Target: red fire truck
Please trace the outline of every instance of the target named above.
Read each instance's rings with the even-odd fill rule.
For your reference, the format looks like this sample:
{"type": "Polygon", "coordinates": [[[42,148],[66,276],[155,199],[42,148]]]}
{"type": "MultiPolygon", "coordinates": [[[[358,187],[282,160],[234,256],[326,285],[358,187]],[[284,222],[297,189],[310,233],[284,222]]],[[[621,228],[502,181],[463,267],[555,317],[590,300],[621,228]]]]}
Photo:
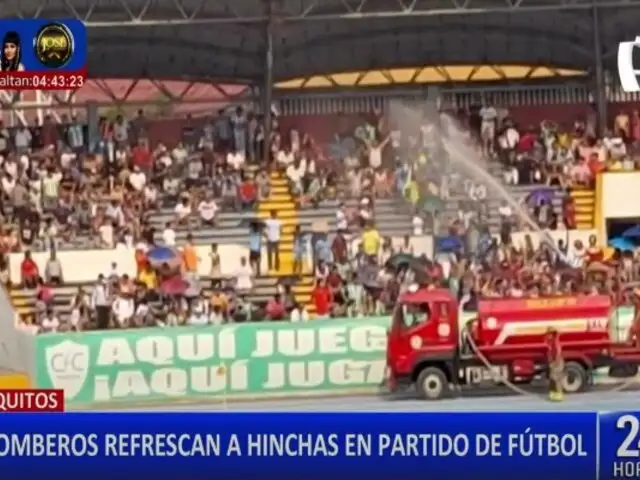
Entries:
{"type": "Polygon", "coordinates": [[[608,367],[616,377],[636,375],[640,359],[640,351],[635,346],[612,342],[609,332],[609,321],[612,305],[608,296],[585,296],[521,299],[491,299],[479,301],[477,315],[466,323],[461,322],[457,301],[447,289],[432,290],[416,288],[401,295],[399,304],[394,313],[388,339],[387,356],[389,386],[394,389],[401,385],[414,385],[419,393],[427,399],[439,399],[464,386],[478,386],[497,383],[527,384],[538,378],[544,378],[548,370],[546,336],[551,328],[559,333],[565,364],[564,390],[568,393],[581,392],[590,386],[593,370],[608,367]]]}

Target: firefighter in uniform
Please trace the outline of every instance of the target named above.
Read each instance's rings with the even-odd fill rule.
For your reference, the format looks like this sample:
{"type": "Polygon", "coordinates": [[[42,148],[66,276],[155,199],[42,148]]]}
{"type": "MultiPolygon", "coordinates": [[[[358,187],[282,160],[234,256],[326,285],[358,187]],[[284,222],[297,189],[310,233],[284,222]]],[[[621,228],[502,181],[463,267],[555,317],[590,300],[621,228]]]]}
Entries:
{"type": "Polygon", "coordinates": [[[550,329],[547,334],[547,357],[549,368],[549,399],[552,401],[562,401],[564,397],[563,389],[564,369],[564,360],[562,354],[562,349],[559,338],[559,332],[554,329],[550,329]]]}

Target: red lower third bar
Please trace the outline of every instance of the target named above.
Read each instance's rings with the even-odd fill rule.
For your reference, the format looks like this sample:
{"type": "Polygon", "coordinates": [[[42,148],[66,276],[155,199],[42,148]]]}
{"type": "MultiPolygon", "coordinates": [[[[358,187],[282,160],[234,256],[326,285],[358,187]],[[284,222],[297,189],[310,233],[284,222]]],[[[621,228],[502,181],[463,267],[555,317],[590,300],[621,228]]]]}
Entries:
{"type": "Polygon", "coordinates": [[[0,412],[64,412],[64,394],[63,390],[21,390],[17,389],[7,390],[0,390],[0,412]]]}

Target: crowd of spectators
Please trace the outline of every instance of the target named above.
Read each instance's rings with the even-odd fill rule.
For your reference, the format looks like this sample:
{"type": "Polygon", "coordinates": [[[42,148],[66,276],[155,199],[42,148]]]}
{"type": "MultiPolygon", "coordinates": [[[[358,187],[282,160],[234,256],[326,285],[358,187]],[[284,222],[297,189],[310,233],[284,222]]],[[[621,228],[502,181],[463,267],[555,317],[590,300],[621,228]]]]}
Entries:
{"type": "MultiPolygon", "coordinates": [[[[134,251],[151,248],[161,239],[160,243],[184,251],[189,245],[176,245],[177,231],[191,232],[203,228],[215,229],[221,212],[251,210],[257,201],[269,195],[268,171],[258,163],[264,144],[260,119],[240,107],[229,111],[222,111],[198,125],[191,119],[187,119],[180,142],[174,145],[159,144],[152,148],[147,137],[147,120],[142,110],[133,121],[120,116],[111,121],[101,117],[99,137],[91,140],[87,126],[75,118],[65,118],[63,123],[55,123],[51,117],[46,117],[42,125],[9,129],[0,125],[0,254],[0,267],[5,283],[9,282],[7,254],[24,251],[21,286],[30,289],[37,288],[37,324],[52,324],[47,318],[56,312],[47,306],[53,303],[54,287],[63,276],[51,276],[39,271],[30,252],[49,251],[53,259],[62,250],[126,247],[134,251]],[[161,209],[170,212],[171,219],[158,233],[151,217],[161,209]]],[[[146,296],[141,278],[133,279],[134,295],[126,277],[117,292],[124,291],[127,299],[146,296]]],[[[74,310],[96,320],[98,308],[74,310]]],[[[74,325],[88,324],[82,320],[74,313],[74,325]]],[[[115,297],[107,300],[115,306],[123,304],[115,297]]],[[[135,324],[144,324],[137,314],[135,324]]],[[[116,290],[110,282],[110,296],[116,290]]]]}
{"type": "MultiPolygon", "coordinates": [[[[422,279],[431,286],[447,286],[470,309],[474,309],[478,297],[524,296],[603,293],[614,295],[617,301],[630,301],[629,291],[622,286],[638,279],[632,253],[602,248],[593,236],[585,246],[580,240],[570,243],[564,239],[553,245],[532,231],[517,245],[512,236],[515,231],[531,231],[530,219],[542,230],[567,230],[576,228],[575,206],[569,193],[572,188],[594,188],[594,177],[602,170],[635,169],[633,130],[640,130],[638,116],[618,115],[614,129],[602,138],[596,137],[594,124],[578,121],[569,129],[546,121],[536,128],[521,128],[510,118],[507,110],[485,105],[457,115],[454,121],[460,126],[461,138],[487,170],[492,163],[500,166],[504,185],[537,185],[526,197],[503,203],[498,210],[500,225],[498,235],[491,235],[488,219],[488,201],[496,197],[489,185],[475,179],[451,162],[439,138],[442,131],[427,122],[414,122],[412,131],[402,122],[403,130],[390,122],[366,123],[355,136],[351,145],[343,141],[329,153],[339,159],[334,171],[339,181],[319,185],[322,198],[343,180],[339,198],[360,197],[360,207],[348,209],[342,204],[336,215],[338,233],[332,241],[313,243],[316,288],[313,293],[314,308],[318,316],[334,316],[385,313],[393,304],[407,270],[392,263],[383,268],[390,257],[412,253],[409,240],[401,249],[392,247],[390,239],[383,239],[375,227],[375,200],[403,193],[413,211],[412,234],[421,235],[428,229],[436,234],[435,255],[431,258],[417,258],[422,279]],[[445,204],[452,197],[459,199],[457,215],[447,219],[445,204]],[[354,230],[361,235],[358,249],[350,252],[348,246],[353,239],[354,230]],[[560,211],[553,207],[554,194],[561,199],[560,211]]],[[[293,148],[281,157],[293,190],[299,193],[302,207],[308,203],[305,195],[311,182],[324,177],[304,149],[293,148]]],[[[312,189],[311,205],[317,197],[317,189],[312,189]]]]}
{"type": "MultiPolygon", "coordinates": [[[[120,116],[111,122],[101,118],[99,140],[91,143],[86,127],[73,117],[58,125],[49,118],[40,126],[10,130],[0,126],[2,180],[0,248],[4,254],[23,250],[22,286],[37,290],[37,317],[30,322],[45,331],[92,328],[215,323],[256,320],[306,320],[312,312],[317,317],[385,314],[392,308],[409,271],[430,286],[447,286],[470,310],[479,296],[512,296],[607,292],[622,296],[620,271],[629,282],[638,278],[628,254],[608,253],[593,240],[590,245],[538,245],[529,235],[521,245],[511,241],[513,232],[526,228],[519,211],[506,203],[500,207],[500,235],[491,235],[488,220],[489,187],[449,163],[437,129],[427,122],[417,122],[411,128],[393,119],[370,120],[334,145],[318,145],[309,131],[281,130],[275,117],[271,139],[265,139],[261,118],[239,108],[208,119],[198,127],[188,119],[179,144],[149,146],[144,112],[129,121],[120,116]],[[255,277],[260,274],[260,253],[263,242],[270,246],[269,267],[279,269],[278,244],[281,226],[273,215],[271,225],[251,224],[249,257],[240,259],[232,280],[219,278],[220,259],[214,244],[210,252],[212,291],[187,282],[196,276],[198,260],[191,235],[185,245],[176,245],[176,231],[215,226],[219,212],[251,209],[257,201],[269,195],[269,172],[276,169],[284,173],[300,208],[315,208],[325,200],[337,199],[341,202],[336,214],[337,235],[296,230],[294,238],[294,273],[277,284],[278,293],[264,305],[254,305],[249,299],[255,277]],[[80,288],[70,304],[71,319],[62,323],[53,307],[54,286],[63,283],[63,270],[55,252],[68,248],[112,248],[122,243],[140,254],[137,278],[106,271],[90,290],[80,288]],[[434,231],[436,249],[431,258],[416,254],[409,235],[399,243],[382,237],[376,224],[375,203],[381,199],[403,196],[413,219],[408,229],[415,236],[434,231]],[[161,269],[144,263],[144,252],[157,244],[148,216],[160,207],[173,209],[173,218],[159,234],[162,245],[179,248],[190,295],[170,293],[163,287],[172,277],[161,269]],[[291,289],[310,264],[314,283],[311,308],[300,304],[291,289]],[[51,255],[45,271],[40,273],[29,252],[47,249],[51,255]],[[454,217],[446,217],[449,198],[459,199],[454,217]],[[261,163],[267,149],[271,163],[261,163]]],[[[640,127],[637,113],[617,116],[613,131],[598,140],[591,124],[577,121],[571,130],[545,121],[539,128],[522,128],[510,119],[508,112],[487,105],[456,116],[466,141],[488,169],[491,162],[501,165],[504,184],[554,186],[564,189],[592,186],[594,175],[605,169],[634,169],[634,153],[640,127]]],[[[541,195],[523,200],[522,206],[544,230],[575,227],[570,200],[565,200],[562,215],[557,215],[548,198],[541,195]]],[[[1,258],[0,273],[8,283],[8,262],[1,258]]]]}

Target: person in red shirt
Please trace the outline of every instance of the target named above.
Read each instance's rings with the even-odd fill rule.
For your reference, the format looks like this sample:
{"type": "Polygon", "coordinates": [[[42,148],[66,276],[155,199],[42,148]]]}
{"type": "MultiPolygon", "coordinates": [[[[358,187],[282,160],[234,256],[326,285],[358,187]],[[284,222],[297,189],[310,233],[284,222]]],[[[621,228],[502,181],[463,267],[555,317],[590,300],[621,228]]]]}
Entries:
{"type": "Polygon", "coordinates": [[[257,197],[257,191],[256,186],[253,180],[249,179],[244,179],[239,188],[239,194],[241,205],[243,209],[249,209],[253,208],[254,204],[257,197]]]}
{"type": "Polygon", "coordinates": [[[604,253],[602,248],[598,246],[597,236],[593,235],[590,235],[588,240],[589,244],[586,251],[587,259],[587,263],[600,262],[604,261],[604,253]]]}
{"type": "Polygon", "coordinates": [[[152,170],[153,164],[152,158],[146,139],[140,139],[138,143],[132,150],[133,165],[138,167],[148,176],[150,175],[152,170]]]}
{"type": "Polygon", "coordinates": [[[312,293],[312,299],[315,306],[317,318],[328,318],[331,312],[333,297],[331,290],[324,279],[318,279],[315,287],[312,293]]]}
{"type": "Polygon", "coordinates": [[[26,251],[24,255],[24,259],[21,263],[21,281],[25,288],[36,288],[38,284],[39,272],[38,266],[32,258],[30,252],[26,251]]]}
{"type": "Polygon", "coordinates": [[[576,228],[576,211],[575,204],[573,198],[569,197],[564,201],[563,210],[562,209],[563,214],[563,222],[566,228],[567,229],[572,230],[576,228]]]}

